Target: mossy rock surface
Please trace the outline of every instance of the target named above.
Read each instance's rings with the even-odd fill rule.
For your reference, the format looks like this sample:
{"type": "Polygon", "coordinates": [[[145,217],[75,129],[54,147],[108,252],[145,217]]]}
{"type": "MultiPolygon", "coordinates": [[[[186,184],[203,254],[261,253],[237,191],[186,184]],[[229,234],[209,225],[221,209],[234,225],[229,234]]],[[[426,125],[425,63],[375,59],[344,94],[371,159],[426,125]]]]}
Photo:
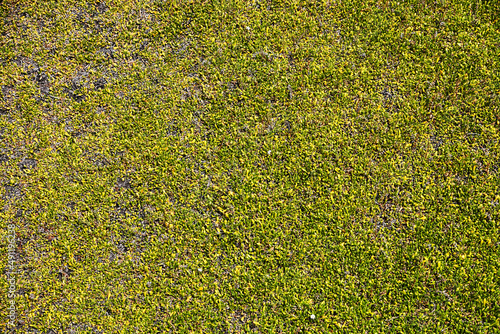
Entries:
{"type": "Polygon", "coordinates": [[[0,6],[0,214],[2,241],[0,261],[7,278],[10,254],[15,256],[15,287],[6,279],[0,281],[1,327],[7,333],[247,333],[328,333],[337,332],[494,333],[500,331],[499,165],[500,96],[500,9],[496,1],[175,1],[171,0],[55,1],[4,0],[0,6]],[[15,248],[9,248],[9,224],[16,227],[15,248]],[[8,305],[15,300],[15,318],[10,322],[8,305]]]}

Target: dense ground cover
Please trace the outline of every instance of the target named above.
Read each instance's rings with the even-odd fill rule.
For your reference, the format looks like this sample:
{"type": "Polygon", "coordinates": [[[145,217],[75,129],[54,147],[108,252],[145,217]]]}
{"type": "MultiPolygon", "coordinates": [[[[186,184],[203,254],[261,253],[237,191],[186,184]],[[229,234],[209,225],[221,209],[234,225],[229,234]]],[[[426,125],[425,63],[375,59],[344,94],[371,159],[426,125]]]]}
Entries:
{"type": "MultiPolygon", "coordinates": [[[[492,333],[500,331],[499,180],[500,6],[494,1],[199,1],[147,0],[69,1],[3,0],[1,25],[0,176],[1,266],[7,266],[7,223],[17,226],[16,333],[185,333],[405,332],[492,333]]],[[[1,279],[1,326],[7,330],[8,281],[1,279]]]]}

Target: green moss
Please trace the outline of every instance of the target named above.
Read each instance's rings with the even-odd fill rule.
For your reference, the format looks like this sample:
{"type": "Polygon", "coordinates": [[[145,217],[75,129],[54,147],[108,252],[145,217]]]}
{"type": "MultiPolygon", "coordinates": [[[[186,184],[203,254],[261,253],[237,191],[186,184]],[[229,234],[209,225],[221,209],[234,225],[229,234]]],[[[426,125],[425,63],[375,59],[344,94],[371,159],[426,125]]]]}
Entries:
{"type": "MultiPolygon", "coordinates": [[[[218,1],[140,1],[23,1],[2,3],[0,136],[0,220],[17,228],[16,326],[22,331],[145,333],[168,331],[177,333],[262,332],[471,332],[492,333],[499,330],[499,132],[499,9],[495,2],[435,1],[218,1]]],[[[8,326],[8,293],[2,293],[2,326],[8,326]]],[[[5,268],[8,264],[7,247],[3,247],[0,262],[5,268]]],[[[10,289],[7,280],[1,280],[2,292],[10,289]]]]}

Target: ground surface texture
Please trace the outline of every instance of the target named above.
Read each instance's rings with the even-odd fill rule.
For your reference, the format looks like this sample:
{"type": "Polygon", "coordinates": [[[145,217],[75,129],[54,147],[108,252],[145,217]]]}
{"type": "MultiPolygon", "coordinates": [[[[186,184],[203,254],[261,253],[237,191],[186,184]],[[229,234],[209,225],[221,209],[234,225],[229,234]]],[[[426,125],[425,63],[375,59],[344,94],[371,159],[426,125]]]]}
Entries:
{"type": "Polygon", "coordinates": [[[1,233],[0,327],[7,333],[498,333],[500,329],[500,204],[500,109],[500,7],[497,1],[462,0],[266,1],[194,1],[152,0],[70,1],[3,0],[0,21],[0,211],[1,233]],[[16,227],[15,327],[9,327],[8,239],[8,223],[16,227]]]}

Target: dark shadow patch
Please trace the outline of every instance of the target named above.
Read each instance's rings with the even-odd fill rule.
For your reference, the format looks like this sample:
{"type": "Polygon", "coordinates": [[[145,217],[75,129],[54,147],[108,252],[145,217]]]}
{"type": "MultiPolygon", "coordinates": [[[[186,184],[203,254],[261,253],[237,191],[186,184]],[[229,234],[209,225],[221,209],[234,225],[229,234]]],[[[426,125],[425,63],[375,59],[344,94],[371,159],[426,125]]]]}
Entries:
{"type": "Polygon", "coordinates": [[[105,13],[109,8],[106,4],[106,2],[104,1],[102,1],[98,3],[96,7],[97,11],[101,14],[105,13]]]}
{"type": "Polygon", "coordinates": [[[191,41],[187,38],[184,38],[179,44],[178,48],[174,50],[173,49],[173,53],[178,59],[182,59],[186,57],[188,53],[188,51],[191,45],[191,41]]]}
{"type": "Polygon", "coordinates": [[[431,135],[430,138],[430,142],[432,145],[435,151],[438,151],[441,146],[443,146],[444,142],[443,138],[440,137],[435,135],[431,135]]]}
{"type": "Polygon", "coordinates": [[[143,41],[139,47],[140,48],[137,50],[142,51],[146,48],[147,45],[148,47],[149,43],[148,41],[143,41]]]}
{"type": "Polygon", "coordinates": [[[46,84],[48,84],[48,75],[42,71],[43,72],[38,72],[37,70],[37,74],[36,72],[34,79],[37,83],[41,85],[46,84]]]}
{"type": "Polygon", "coordinates": [[[292,126],[290,122],[287,120],[285,120],[283,124],[283,129],[287,129],[285,130],[290,131],[292,130],[292,126]]]}
{"type": "Polygon", "coordinates": [[[70,98],[77,102],[80,102],[85,100],[86,99],[85,95],[81,94],[80,94],[76,91],[80,88],[78,86],[73,83],[71,89],[69,88],[65,88],[64,91],[67,95],[70,98]]]}
{"type": "Polygon", "coordinates": [[[104,78],[98,78],[94,83],[94,89],[97,90],[104,89],[107,83],[106,79],[104,78]]]}
{"type": "Polygon", "coordinates": [[[229,315],[229,328],[230,332],[239,332],[244,328],[246,324],[250,322],[249,320],[250,320],[247,314],[240,310],[236,310],[236,311],[229,315]]]}
{"type": "Polygon", "coordinates": [[[116,184],[116,185],[118,188],[131,189],[132,187],[129,179],[127,178],[118,178],[116,184]]]}
{"type": "Polygon", "coordinates": [[[240,85],[239,81],[230,81],[227,85],[228,89],[232,91],[236,90],[237,89],[241,89],[240,86],[240,85]]]}
{"type": "Polygon", "coordinates": [[[112,214],[112,220],[116,220],[121,216],[125,216],[128,212],[126,207],[125,206],[121,206],[118,202],[117,204],[116,202],[114,211],[112,214]]]}
{"type": "Polygon", "coordinates": [[[0,163],[8,162],[9,160],[9,158],[7,154],[0,154],[0,163]]]}
{"type": "Polygon", "coordinates": [[[106,307],[104,309],[105,314],[109,316],[113,314],[112,310],[110,308],[106,307]]]}
{"type": "Polygon", "coordinates": [[[108,258],[110,262],[112,262],[117,258],[117,254],[112,251],[110,251],[109,256],[108,258]]]}
{"type": "Polygon", "coordinates": [[[72,131],[71,136],[74,138],[82,136],[85,132],[80,130],[77,130],[73,132],[72,131]]]}
{"type": "Polygon", "coordinates": [[[253,54],[252,53],[252,58],[253,58],[260,61],[267,62],[271,62],[277,57],[267,52],[261,51],[253,54]]]}
{"type": "Polygon", "coordinates": [[[62,280],[63,278],[67,278],[71,277],[74,271],[75,270],[69,269],[69,268],[65,266],[65,267],[59,269],[57,275],[59,280],[62,280]]]}
{"type": "Polygon", "coordinates": [[[83,13],[81,12],[79,12],[74,19],[75,24],[79,24],[81,26],[86,30],[90,27],[89,26],[85,17],[83,13]]]}
{"type": "Polygon", "coordinates": [[[68,95],[70,97],[78,102],[86,99],[85,95],[80,91],[83,87],[88,88],[90,85],[88,81],[88,76],[89,74],[85,68],[77,72],[70,81],[68,86],[65,87],[65,91],[68,95]]]}
{"type": "Polygon", "coordinates": [[[128,247],[122,243],[118,243],[118,245],[116,246],[120,253],[126,253],[128,251],[128,247]]]}
{"type": "Polygon", "coordinates": [[[4,185],[5,191],[5,197],[9,199],[17,199],[23,196],[22,192],[19,186],[15,185],[4,185]]]}
{"type": "Polygon", "coordinates": [[[37,161],[33,159],[27,159],[25,158],[18,164],[19,168],[23,171],[30,170],[36,168],[37,164],[37,161]]]}
{"type": "Polygon", "coordinates": [[[181,130],[179,126],[177,126],[176,121],[172,121],[170,122],[169,122],[166,128],[166,132],[167,136],[178,136],[181,132],[181,130]]]}
{"type": "Polygon", "coordinates": [[[10,92],[10,91],[14,89],[14,86],[12,85],[2,85],[1,91],[3,96],[4,101],[6,97],[10,92]]]}
{"type": "Polygon", "coordinates": [[[94,23],[93,32],[94,34],[98,34],[102,33],[104,29],[102,24],[103,24],[102,20],[95,20],[94,23]]]}
{"type": "Polygon", "coordinates": [[[385,89],[381,92],[382,96],[383,94],[384,100],[391,100],[394,96],[393,92],[387,88],[383,88],[385,89]]]}
{"type": "Polygon", "coordinates": [[[90,160],[93,162],[94,166],[101,168],[106,166],[110,165],[110,162],[103,156],[104,157],[100,157],[96,155],[96,157],[90,160]]]}
{"type": "Polygon", "coordinates": [[[37,82],[38,85],[40,90],[40,93],[43,95],[49,94],[50,90],[49,78],[47,74],[43,72],[37,71],[35,74],[34,78],[35,82],[37,82]]]}
{"type": "Polygon", "coordinates": [[[102,48],[97,52],[103,54],[106,58],[110,59],[114,59],[115,58],[114,55],[115,54],[114,45],[112,45],[106,48],[102,48]]]}
{"type": "Polygon", "coordinates": [[[377,232],[381,229],[385,229],[389,230],[389,231],[393,229],[393,225],[398,222],[397,221],[396,219],[391,219],[385,215],[379,214],[372,218],[371,217],[370,223],[374,224],[375,228],[377,232]]]}
{"type": "Polygon", "coordinates": [[[24,59],[20,56],[19,56],[12,58],[12,62],[18,66],[18,67],[22,67],[23,62],[22,59],[24,59]]]}

